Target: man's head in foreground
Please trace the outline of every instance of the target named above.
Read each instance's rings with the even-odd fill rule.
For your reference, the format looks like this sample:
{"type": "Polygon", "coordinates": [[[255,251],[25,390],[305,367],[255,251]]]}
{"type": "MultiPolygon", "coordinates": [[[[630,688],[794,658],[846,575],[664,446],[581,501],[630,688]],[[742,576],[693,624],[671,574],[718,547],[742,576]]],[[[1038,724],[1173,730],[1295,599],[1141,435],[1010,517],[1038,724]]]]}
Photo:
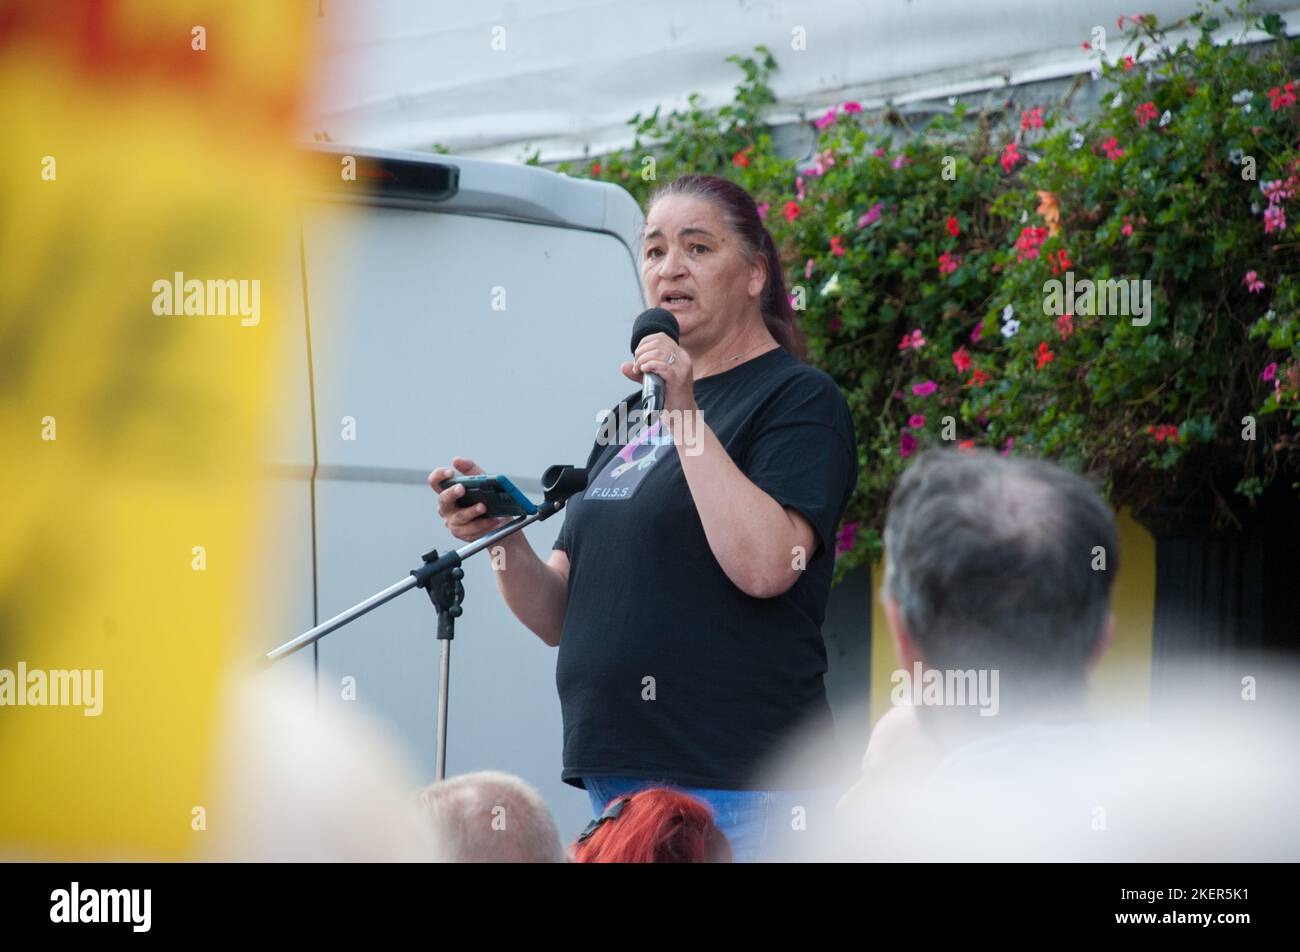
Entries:
{"type": "Polygon", "coordinates": [[[890,502],[885,531],[886,568],[882,596],[900,665],[910,675],[918,661],[926,670],[997,672],[1001,711],[1018,716],[1042,705],[1078,702],[1087,677],[1112,638],[1114,624],[1109,605],[1112,582],[1118,567],[1118,538],[1111,511],[1087,479],[1045,461],[1006,458],[984,452],[929,451],[919,456],[900,478],[890,502]]]}
{"type": "Polygon", "coordinates": [[[552,863],[566,861],[556,825],[543,799],[537,791],[519,778],[501,772],[483,771],[463,775],[432,784],[417,794],[417,802],[429,819],[437,842],[439,859],[448,862],[552,863]]]}

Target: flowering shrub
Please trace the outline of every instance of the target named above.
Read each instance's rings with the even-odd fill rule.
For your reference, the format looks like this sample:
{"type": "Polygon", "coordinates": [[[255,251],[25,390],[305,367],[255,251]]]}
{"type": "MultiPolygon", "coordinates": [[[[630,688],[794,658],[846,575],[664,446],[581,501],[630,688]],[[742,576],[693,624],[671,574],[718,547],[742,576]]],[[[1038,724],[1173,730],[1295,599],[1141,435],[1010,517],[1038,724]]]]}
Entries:
{"type": "Polygon", "coordinates": [[[727,175],[754,194],[789,268],[787,278],[810,345],[811,359],[840,383],[855,418],[863,468],[840,533],[837,573],[879,556],[881,523],[889,491],[910,456],[934,442],[1044,456],[1102,475],[1112,503],[1143,511],[1211,484],[1244,503],[1296,464],[1300,396],[1300,111],[1294,74],[1300,50],[1276,15],[1255,18],[1243,7],[1248,22],[1275,37],[1264,44],[1212,43],[1220,24],[1206,7],[1189,18],[1199,37],[1172,47],[1152,15],[1120,18],[1128,46],[1116,65],[1102,63],[1094,80],[1111,84],[1100,114],[1072,124],[1067,105],[970,113],[960,104],[915,131],[892,109],[875,118],[848,102],[810,120],[819,136],[812,160],[798,165],[775,154],[760,112],[773,99],[765,81],[777,64],[763,47],[759,59],[731,57],[747,74],[734,103],[712,116],[697,110],[633,119],[639,137],[630,151],[587,164],[586,173],[621,183],[642,202],[656,181],[688,172],[727,175]],[[639,136],[659,144],[651,167],[639,136]]]}

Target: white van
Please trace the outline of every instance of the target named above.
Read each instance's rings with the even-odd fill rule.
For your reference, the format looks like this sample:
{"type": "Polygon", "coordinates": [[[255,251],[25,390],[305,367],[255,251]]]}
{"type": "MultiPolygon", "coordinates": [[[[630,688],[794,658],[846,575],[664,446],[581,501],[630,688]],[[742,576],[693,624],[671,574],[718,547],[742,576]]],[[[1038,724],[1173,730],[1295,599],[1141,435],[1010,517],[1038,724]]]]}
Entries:
{"type": "MultiPolygon", "coordinates": [[[[287,350],[277,374],[292,397],[277,412],[273,593],[277,628],[257,646],[267,651],[404,577],[428,550],[459,547],[438,516],[427,473],[463,454],[493,473],[504,473],[537,501],[540,475],[553,463],[584,465],[602,412],[637,387],[618,370],[628,355],[633,320],[644,308],[636,256],[643,215],[633,197],[615,185],[575,179],[534,167],[417,153],[331,148],[312,150],[333,179],[350,159],[356,160],[357,183],[342,181],[302,203],[300,244],[290,262],[303,316],[301,339],[287,350]]],[[[465,562],[465,598],[451,649],[447,774],[494,768],[519,775],[543,792],[568,843],[590,819],[587,796],[560,781],[562,725],[554,677],[556,653],[516,620],[501,597],[486,552],[465,562]]],[[[387,604],[279,663],[284,669],[315,680],[319,705],[366,711],[388,723],[423,776],[433,779],[437,712],[436,611],[418,589],[387,604]]],[[[533,547],[544,560],[563,522],[563,512],[525,530],[533,547]]],[[[854,603],[855,627],[861,632],[869,614],[860,596],[854,603]]]]}

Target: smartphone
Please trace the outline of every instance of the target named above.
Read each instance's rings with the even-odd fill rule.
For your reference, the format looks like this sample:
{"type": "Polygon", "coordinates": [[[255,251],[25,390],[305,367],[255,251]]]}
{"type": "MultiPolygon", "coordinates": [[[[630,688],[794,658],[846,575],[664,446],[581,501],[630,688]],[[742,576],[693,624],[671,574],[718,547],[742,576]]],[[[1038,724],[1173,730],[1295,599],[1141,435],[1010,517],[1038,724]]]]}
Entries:
{"type": "Polygon", "coordinates": [[[538,511],[535,505],[504,475],[463,475],[449,478],[439,484],[441,490],[446,490],[458,484],[466,486],[466,491],[457,501],[457,506],[462,509],[482,502],[487,508],[482,515],[486,517],[514,517],[534,514],[538,511]]]}

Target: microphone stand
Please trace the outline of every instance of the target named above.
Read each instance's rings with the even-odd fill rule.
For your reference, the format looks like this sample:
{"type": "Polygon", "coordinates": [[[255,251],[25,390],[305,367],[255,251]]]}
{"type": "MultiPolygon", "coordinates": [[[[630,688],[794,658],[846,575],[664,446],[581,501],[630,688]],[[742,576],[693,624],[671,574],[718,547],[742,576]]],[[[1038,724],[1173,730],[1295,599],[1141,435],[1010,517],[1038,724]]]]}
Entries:
{"type": "Polygon", "coordinates": [[[425,553],[420,567],[412,570],[407,577],[393,584],[267,653],[264,657],[266,663],[271,664],[291,655],[376,608],[413,589],[421,588],[426,591],[438,614],[437,637],[440,647],[439,670],[439,696],[435,780],[444,780],[449,686],[450,645],[454,635],[454,620],[463,613],[461,602],[464,596],[462,561],[530,524],[544,520],[563,508],[569,496],[584,489],[587,481],[587,470],[570,466],[556,465],[548,468],[541,479],[545,499],[536,513],[519,517],[475,541],[440,555],[436,549],[425,553]]]}

